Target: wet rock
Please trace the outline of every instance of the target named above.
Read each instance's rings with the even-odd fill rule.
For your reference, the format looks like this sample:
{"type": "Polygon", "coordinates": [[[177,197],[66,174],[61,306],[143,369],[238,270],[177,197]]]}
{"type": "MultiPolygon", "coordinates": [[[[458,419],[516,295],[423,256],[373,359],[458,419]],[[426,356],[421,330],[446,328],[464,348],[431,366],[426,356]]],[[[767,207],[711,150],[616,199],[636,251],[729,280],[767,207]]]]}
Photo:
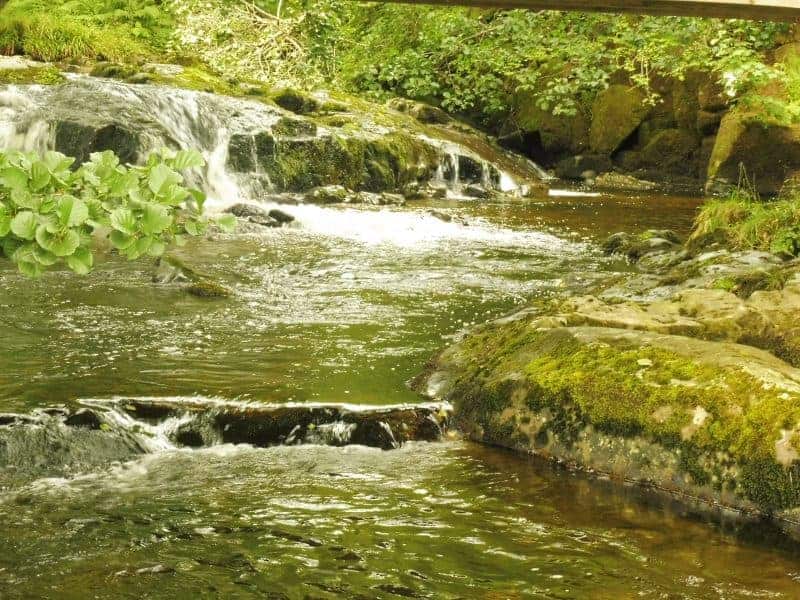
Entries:
{"type": "Polygon", "coordinates": [[[316,204],[328,204],[345,203],[352,197],[353,193],[340,185],[329,185],[315,188],[305,196],[306,200],[316,204]]]}
{"type": "Polygon", "coordinates": [[[673,251],[679,246],[680,240],[674,232],[667,230],[649,230],[639,234],[630,234],[623,232],[613,234],[606,239],[602,245],[603,251],[607,254],[622,254],[634,262],[646,255],[673,251]]]}
{"type": "MultiPolygon", "coordinates": [[[[238,203],[226,209],[225,212],[240,218],[264,227],[279,227],[285,222],[290,222],[293,218],[288,221],[282,221],[272,215],[272,211],[268,211],[252,204],[238,203]]],[[[274,212],[279,213],[285,217],[290,216],[275,209],[274,212]]]]}
{"type": "Polygon", "coordinates": [[[175,568],[161,564],[160,564],[149,567],[146,567],[136,570],[136,575],[168,574],[175,573],[175,568]]]}
{"type": "Polygon", "coordinates": [[[139,85],[152,83],[155,81],[155,77],[149,73],[139,72],[125,79],[127,83],[135,84],[139,85]]]}
{"type": "Polygon", "coordinates": [[[103,424],[103,421],[95,411],[90,409],[81,409],[67,417],[64,423],[70,427],[77,427],[95,430],[99,430],[103,424]]]}
{"type": "Polygon", "coordinates": [[[404,113],[408,114],[422,123],[429,124],[446,124],[452,121],[451,117],[444,111],[440,108],[423,103],[401,98],[394,98],[388,102],[389,107],[404,113]]]}
{"type": "Polygon", "coordinates": [[[119,123],[99,122],[95,124],[82,121],[59,120],[55,125],[55,149],[76,159],[75,163],[76,167],[87,161],[92,153],[110,150],[116,153],[122,163],[136,163],[139,157],[142,146],[139,135],[131,129],[119,123]]]}
{"type": "Polygon", "coordinates": [[[231,296],[232,292],[229,288],[212,280],[207,279],[194,282],[185,288],[187,293],[198,298],[209,299],[223,299],[231,296]]]}
{"type": "Polygon", "coordinates": [[[449,223],[453,221],[453,217],[449,214],[438,210],[433,209],[428,211],[428,214],[446,223],[449,223]]]}
{"type": "Polygon", "coordinates": [[[697,339],[681,334],[629,329],[627,325],[609,327],[574,325],[565,319],[529,315],[477,331],[438,356],[433,370],[417,386],[437,398],[452,400],[456,406],[456,419],[472,439],[531,453],[617,479],[636,482],[774,519],[782,526],[793,527],[783,516],[800,507],[800,450],[791,443],[800,425],[797,407],[800,396],[800,371],[766,352],[746,345],[697,339]]]}
{"type": "Polygon", "coordinates": [[[589,154],[587,155],[578,155],[564,159],[556,165],[555,172],[558,177],[563,179],[578,180],[586,179],[585,174],[590,171],[596,174],[612,170],[612,164],[610,158],[604,155],[589,154]]]}
{"type": "Polygon", "coordinates": [[[481,185],[475,184],[471,184],[464,187],[463,190],[464,195],[475,198],[481,199],[485,199],[491,196],[490,192],[486,188],[481,185]]]}
{"type": "Polygon", "coordinates": [[[268,214],[272,219],[276,221],[281,225],[289,224],[295,221],[295,217],[281,210],[277,209],[271,209],[268,214]]]}

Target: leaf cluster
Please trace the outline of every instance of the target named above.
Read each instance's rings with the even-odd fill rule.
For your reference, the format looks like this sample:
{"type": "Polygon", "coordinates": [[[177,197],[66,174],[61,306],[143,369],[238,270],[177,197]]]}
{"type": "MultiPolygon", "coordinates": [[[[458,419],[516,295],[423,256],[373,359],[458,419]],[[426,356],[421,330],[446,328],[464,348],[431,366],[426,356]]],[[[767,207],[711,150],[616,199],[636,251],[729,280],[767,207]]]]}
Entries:
{"type": "MultiPolygon", "coordinates": [[[[97,238],[106,238],[119,253],[131,260],[146,256],[160,257],[171,244],[182,245],[187,237],[205,234],[211,220],[202,213],[206,197],[201,191],[187,187],[182,172],[204,166],[204,159],[200,153],[192,150],[178,151],[163,149],[150,155],[145,164],[140,166],[124,166],[112,151],[91,154],[90,161],[73,170],[74,159],[53,151],[42,154],[13,151],[0,152],[0,250],[2,255],[14,262],[23,274],[38,277],[48,268],[64,264],[77,274],[86,275],[94,265],[94,246],[97,238]]],[[[220,227],[228,231],[235,226],[235,220],[227,216],[216,221],[220,227]]]]}

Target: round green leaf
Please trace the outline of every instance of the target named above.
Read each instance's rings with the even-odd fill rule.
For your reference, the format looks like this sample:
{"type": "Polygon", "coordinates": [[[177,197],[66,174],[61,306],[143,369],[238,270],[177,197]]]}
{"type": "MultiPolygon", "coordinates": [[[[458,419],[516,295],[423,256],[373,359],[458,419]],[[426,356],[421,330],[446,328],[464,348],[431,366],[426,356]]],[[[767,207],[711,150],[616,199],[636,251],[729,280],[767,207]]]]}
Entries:
{"type": "Polygon", "coordinates": [[[11,221],[10,228],[13,234],[22,239],[31,240],[35,238],[38,223],[36,215],[32,212],[28,211],[19,212],[11,221]]]}
{"type": "Polygon", "coordinates": [[[73,255],[66,258],[66,262],[70,269],[77,274],[82,275],[86,275],[91,271],[93,264],[93,256],[87,248],[79,247],[73,255]]]}

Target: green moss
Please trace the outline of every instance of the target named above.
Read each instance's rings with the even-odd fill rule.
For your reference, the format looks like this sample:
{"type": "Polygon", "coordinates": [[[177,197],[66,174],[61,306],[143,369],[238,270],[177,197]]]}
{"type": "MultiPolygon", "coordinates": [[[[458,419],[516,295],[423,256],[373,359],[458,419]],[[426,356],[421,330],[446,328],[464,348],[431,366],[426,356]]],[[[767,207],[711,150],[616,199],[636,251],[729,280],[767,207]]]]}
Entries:
{"type": "Polygon", "coordinates": [[[468,389],[469,405],[467,412],[495,436],[510,424],[500,416],[515,392],[497,383],[524,364],[524,379],[517,378],[513,390],[526,389],[523,402],[515,407],[518,411],[550,415],[533,444],[544,445],[547,433],[569,447],[590,424],[596,431],[615,437],[643,437],[675,451],[679,457],[679,468],[697,485],[710,485],[719,490],[730,486],[768,512],[798,504],[800,496],[789,471],[775,461],[775,444],[785,430],[792,430],[800,421],[800,404],[795,396],[767,388],[743,371],[715,367],[657,347],[617,347],[605,344],[581,344],[565,329],[533,331],[523,321],[475,334],[460,344],[459,360],[472,365],[469,377],[464,377],[455,398],[468,389]],[[738,485],[727,470],[734,463],[749,473],[738,485]],[[709,414],[701,424],[692,424],[698,406],[709,414]],[[506,401],[496,395],[506,393],[506,401]]]}
{"type": "Polygon", "coordinates": [[[47,66],[45,67],[39,67],[23,69],[16,69],[0,70],[0,84],[14,84],[19,85],[28,84],[55,85],[64,82],[64,75],[55,67],[47,66]]]}

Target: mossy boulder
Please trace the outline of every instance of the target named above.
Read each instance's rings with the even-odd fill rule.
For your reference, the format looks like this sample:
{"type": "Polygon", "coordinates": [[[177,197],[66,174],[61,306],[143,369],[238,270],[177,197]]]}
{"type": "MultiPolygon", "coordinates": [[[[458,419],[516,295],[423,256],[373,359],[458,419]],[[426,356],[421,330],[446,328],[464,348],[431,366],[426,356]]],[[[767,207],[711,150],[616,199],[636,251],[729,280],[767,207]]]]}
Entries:
{"type": "Polygon", "coordinates": [[[736,109],[727,113],[722,119],[708,165],[706,189],[712,192],[721,192],[739,183],[743,172],[760,194],[775,195],[779,193],[784,182],[800,170],[800,126],[780,124],[743,109],[736,109]]]}
{"type": "Polygon", "coordinates": [[[317,136],[289,137],[277,136],[277,132],[286,132],[290,120],[292,132],[307,131],[290,119],[282,119],[269,131],[233,135],[229,143],[228,167],[238,173],[264,173],[275,189],[281,191],[303,192],[322,186],[339,185],[351,190],[366,190],[376,192],[396,190],[413,181],[431,178],[439,161],[435,149],[419,139],[398,130],[376,138],[329,134],[317,136]]]}
{"type": "Polygon", "coordinates": [[[582,154],[588,150],[589,142],[589,120],[586,109],[579,107],[575,114],[569,115],[564,114],[554,115],[552,111],[544,110],[537,106],[535,95],[523,93],[517,96],[514,105],[515,119],[520,131],[529,138],[533,136],[541,146],[545,158],[548,162],[568,155],[582,154]]]}
{"type": "Polygon", "coordinates": [[[435,361],[432,370],[416,386],[431,396],[454,403],[456,423],[476,440],[538,455],[622,480],[636,482],[699,500],[711,506],[725,506],[749,514],[770,516],[786,528],[798,531],[788,512],[800,505],[800,371],[764,351],[743,345],[694,339],[684,336],[607,327],[565,326],[553,317],[517,316],[485,327],[444,351],[435,361]]]}
{"type": "Polygon", "coordinates": [[[597,96],[592,105],[592,119],[589,134],[589,143],[592,150],[597,153],[610,154],[617,150],[630,135],[634,133],[650,111],[650,107],[647,103],[645,93],[638,88],[626,85],[618,84],[611,86],[597,96]]]}
{"type": "Polygon", "coordinates": [[[700,148],[700,139],[694,131],[686,129],[665,129],[655,134],[645,146],[642,151],[640,157],[642,167],[650,169],[656,169],[666,174],[674,174],[694,177],[698,177],[698,152],[700,148]]]}

